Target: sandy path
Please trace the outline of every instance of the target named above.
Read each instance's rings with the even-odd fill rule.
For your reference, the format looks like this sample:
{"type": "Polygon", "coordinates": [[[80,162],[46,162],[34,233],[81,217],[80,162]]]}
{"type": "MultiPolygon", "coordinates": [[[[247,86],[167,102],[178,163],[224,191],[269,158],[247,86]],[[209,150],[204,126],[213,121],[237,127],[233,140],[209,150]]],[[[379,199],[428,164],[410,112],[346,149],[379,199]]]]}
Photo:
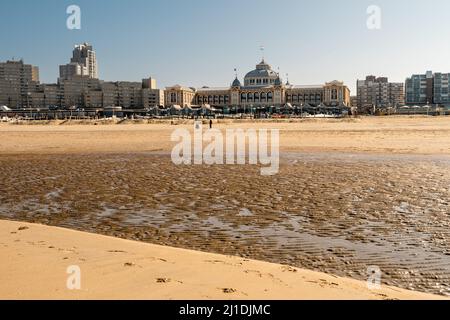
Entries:
{"type": "MultiPolygon", "coordinates": [[[[219,123],[214,126],[223,130],[227,128],[277,128],[281,130],[280,149],[286,151],[314,151],[390,153],[443,154],[450,154],[450,117],[365,117],[357,119],[330,120],[324,119],[308,120],[301,122],[252,122],[219,123]]],[[[174,145],[170,140],[170,136],[174,129],[182,127],[192,129],[192,125],[148,124],[92,125],[15,125],[0,123],[0,152],[4,154],[27,153],[69,153],[114,152],[169,151],[174,145]]]]}
{"type": "Polygon", "coordinates": [[[370,291],[365,282],[342,278],[315,272],[258,261],[147,244],[64,229],[20,222],[0,221],[0,255],[4,263],[0,263],[0,298],[5,299],[200,299],[375,299],[437,299],[441,297],[384,286],[378,290],[370,291]],[[68,290],[66,286],[68,276],[66,272],[69,265],[78,265],[81,271],[81,290],[68,290]]]}

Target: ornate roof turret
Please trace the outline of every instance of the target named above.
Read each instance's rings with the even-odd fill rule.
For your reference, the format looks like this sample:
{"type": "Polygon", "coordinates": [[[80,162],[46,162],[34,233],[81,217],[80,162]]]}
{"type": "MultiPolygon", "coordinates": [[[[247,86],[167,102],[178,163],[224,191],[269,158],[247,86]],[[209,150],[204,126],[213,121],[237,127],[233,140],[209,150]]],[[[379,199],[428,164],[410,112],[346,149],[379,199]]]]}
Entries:
{"type": "Polygon", "coordinates": [[[282,85],[282,81],[280,77],[278,76],[275,80],[274,85],[276,86],[280,86],[282,85]]]}
{"type": "Polygon", "coordinates": [[[236,77],[232,84],[232,87],[241,87],[241,84],[238,78],[237,79],[237,75],[236,77]]]}

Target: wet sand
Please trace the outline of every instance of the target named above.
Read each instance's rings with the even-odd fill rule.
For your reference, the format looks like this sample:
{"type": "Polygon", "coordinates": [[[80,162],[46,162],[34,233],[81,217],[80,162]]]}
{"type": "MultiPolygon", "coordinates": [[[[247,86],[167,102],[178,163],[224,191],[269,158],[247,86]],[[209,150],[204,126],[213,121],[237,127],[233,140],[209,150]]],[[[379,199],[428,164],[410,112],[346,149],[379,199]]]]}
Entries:
{"type": "Polygon", "coordinates": [[[271,177],[260,176],[259,166],[173,166],[169,155],[140,154],[88,155],[6,156],[0,158],[2,192],[0,196],[0,218],[36,222],[153,243],[286,264],[363,280],[367,278],[367,266],[378,265],[383,272],[383,283],[426,292],[448,294],[450,281],[449,214],[450,157],[319,154],[288,154],[283,156],[279,174],[271,177]]]}
{"type": "MultiPolygon", "coordinates": [[[[450,295],[450,151],[450,118],[396,118],[381,125],[382,118],[365,118],[357,122],[318,121],[291,124],[264,123],[265,127],[281,127],[282,158],[279,175],[262,177],[258,166],[174,166],[167,152],[171,143],[166,141],[175,126],[149,125],[81,126],[0,126],[0,145],[3,149],[0,158],[0,218],[42,223],[163,245],[237,256],[278,263],[367,281],[367,266],[378,266],[382,271],[382,284],[443,295],[450,295]]],[[[259,128],[261,123],[243,126],[259,128]]],[[[227,124],[236,127],[240,124],[227,124]]]]}
{"type": "Polygon", "coordinates": [[[19,222],[0,221],[0,253],[3,259],[0,265],[1,284],[0,289],[0,298],[5,299],[190,299],[252,300],[295,299],[439,299],[443,297],[383,286],[380,288],[369,290],[366,283],[292,267],[240,258],[173,248],[114,238],[59,228],[19,222]],[[68,279],[72,279],[74,265],[79,268],[80,275],[79,289],[69,290],[67,286],[68,279]]]}

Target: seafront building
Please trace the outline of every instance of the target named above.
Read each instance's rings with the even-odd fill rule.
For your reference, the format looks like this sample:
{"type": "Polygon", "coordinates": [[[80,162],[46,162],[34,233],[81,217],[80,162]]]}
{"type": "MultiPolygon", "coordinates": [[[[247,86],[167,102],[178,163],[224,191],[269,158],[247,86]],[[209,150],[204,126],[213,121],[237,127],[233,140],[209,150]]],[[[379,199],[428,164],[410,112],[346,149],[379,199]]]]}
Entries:
{"type": "Polygon", "coordinates": [[[12,60],[10,61],[0,63],[0,105],[5,105],[11,108],[15,108],[23,106],[32,105],[33,99],[33,95],[39,85],[39,71],[38,67],[26,64],[21,60],[17,61],[12,60]]]}
{"type": "Polygon", "coordinates": [[[164,106],[164,91],[157,88],[155,79],[150,78],[144,79],[140,82],[117,81],[113,82],[103,81],[86,77],[75,77],[68,80],[59,80],[58,85],[60,90],[61,100],[58,105],[63,107],[102,108],[117,106],[127,109],[139,109],[160,106],[164,106]]]}
{"type": "Polygon", "coordinates": [[[72,57],[69,64],[63,65],[60,66],[60,79],[70,79],[77,76],[85,76],[94,79],[98,79],[98,67],[97,63],[96,54],[92,46],[87,43],[76,45],[72,53],[72,57]]]}
{"type": "Polygon", "coordinates": [[[26,64],[22,61],[8,61],[0,64],[0,105],[5,105],[11,109],[30,108],[47,108],[56,106],[68,109],[87,108],[103,108],[115,106],[120,106],[125,109],[139,109],[160,106],[164,105],[164,91],[157,88],[155,78],[144,79],[140,82],[126,82],[122,81],[112,82],[103,81],[98,79],[98,73],[96,55],[91,45],[86,43],[75,46],[70,63],[60,67],[60,76],[56,84],[40,84],[38,67],[26,64]]]}
{"type": "Polygon", "coordinates": [[[259,108],[268,110],[269,108],[286,106],[302,106],[306,105],[316,107],[318,106],[327,107],[345,108],[350,106],[350,90],[343,82],[337,81],[328,82],[322,85],[291,85],[288,80],[285,84],[277,72],[273,71],[270,65],[263,59],[260,63],[256,65],[256,68],[245,75],[243,83],[238,79],[237,75],[229,87],[208,87],[196,88],[177,85],[165,88],[165,103],[169,106],[176,105],[182,107],[186,107],[208,105],[215,108],[226,109],[232,108],[247,109],[259,108]]]}
{"type": "Polygon", "coordinates": [[[58,83],[60,98],[57,105],[67,108],[73,107],[82,108],[103,108],[119,106],[125,109],[138,109],[147,108],[164,105],[164,95],[163,90],[157,89],[155,78],[150,78],[144,79],[140,82],[135,82],[121,81],[111,82],[103,81],[98,79],[98,70],[96,54],[92,46],[86,43],[80,45],[76,45],[73,51],[70,63],[66,65],[60,66],[60,75],[58,83]]]}
{"type": "Polygon", "coordinates": [[[397,83],[389,82],[387,77],[378,77],[371,75],[372,76],[367,76],[365,80],[357,80],[357,99],[356,103],[359,110],[363,112],[365,111],[372,110],[375,108],[380,109],[390,108],[388,107],[394,108],[402,106],[405,104],[404,89],[404,83],[397,83]]]}
{"type": "Polygon", "coordinates": [[[416,74],[406,79],[405,87],[406,95],[406,104],[413,106],[413,105],[422,106],[432,104],[445,106],[446,108],[450,107],[450,73],[433,73],[432,71],[428,71],[424,74],[416,74]]]}

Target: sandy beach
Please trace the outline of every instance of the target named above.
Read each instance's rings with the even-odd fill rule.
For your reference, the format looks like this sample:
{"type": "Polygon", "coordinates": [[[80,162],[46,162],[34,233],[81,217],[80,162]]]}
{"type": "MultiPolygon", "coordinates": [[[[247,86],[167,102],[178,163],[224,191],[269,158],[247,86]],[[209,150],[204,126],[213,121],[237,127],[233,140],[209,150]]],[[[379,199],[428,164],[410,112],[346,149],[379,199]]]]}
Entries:
{"type": "Polygon", "coordinates": [[[365,282],[331,276],[326,274],[281,265],[234,257],[160,246],[58,228],[20,222],[0,221],[0,253],[3,262],[0,266],[1,281],[0,292],[0,299],[213,299],[393,299],[437,299],[441,297],[385,286],[375,290],[369,290],[365,282]],[[68,277],[67,268],[72,265],[79,266],[81,289],[69,290],[66,284],[68,277]]]}
{"type": "MultiPolygon", "coordinates": [[[[245,129],[252,128],[273,128],[280,129],[280,150],[285,151],[328,152],[352,152],[426,154],[450,154],[450,117],[415,117],[399,116],[397,117],[365,117],[354,119],[311,119],[300,121],[238,121],[221,120],[213,126],[220,129],[237,128],[245,129]]],[[[80,125],[78,121],[65,122],[61,125],[17,125],[0,123],[0,149],[3,154],[40,154],[105,152],[110,153],[134,152],[170,151],[173,146],[170,140],[170,136],[174,129],[182,127],[192,130],[192,121],[173,121],[179,125],[170,125],[170,121],[151,124],[132,124],[126,121],[118,125],[101,124],[99,120],[97,125],[80,125]]]]}
{"type": "MultiPolygon", "coordinates": [[[[214,122],[215,128],[280,128],[280,173],[271,177],[261,177],[258,166],[175,166],[170,159],[170,136],[174,129],[182,127],[192,130],[191,123],[115,124],[84,125],[75,122],[58,125],[23,125],[0,123],[0,219],[19,221],[0,223],[2,242],[0,255],[7,278],[0,294],[10,298],[183,298],[193,290],[177,288],[178,282],[193,283],[204,289],[187,298],[301,299],[408,298],[425,297],[419,292],[396,296],[405,289],[443,296],[450,296],[450,218],[450,189],[450,117],[365,117],[356,119],[265,122],[214,122]],[[64,286],[66,260],[84,262],[75,254],[68,256],[74,246],[93,274],[106,276],[105,280],[97,283],[86,275],[89,292],[66,292],[58,286],[64,286]],[[401,287],[382,296],[366,290],[367,266],[378,266],[382,271],[382,287],[401,287]],[[202,263],[206,260],[228,262],[206,264],[206,272],[191,278],[175,267],[185,264],[184,257],[202,263]],[[30,274],[32,266],[49,265],[54,263],[64,270],[53,275],[51,271],[41,270],[38,276],[30,274]],[[119,253],[107,250],[139,252],[139,258],[132,261],[115,260],[119,253]],[[173,270],[154,259],[146,260],[144,250],[152,252],[149,256],[178,261],[173,270]],[[25,282],[32,276],[42,286],[50,282],[49,291],[29,289],[25,282]],[[266,293],[260,283],[271,289],[275,282],[269,274],[290,285],[281,285],[266,293]],[[283,272],[281,265],[290,265],[298,272],[283,272]],[[146,286],[137,289],[136,283],[146,277],[146,286]],[[134,296],[128,296],[121,288],[133,288],[134,296]],[[320,279],[339,284],[339,288],[321,283],[320,279]],[[226,295],[216,288],[232,288],[226,295]],[[153,286],[163,287],[161,291],[147,290],[153,286]],[[241,262],[246,269],[239,269],[233,270],[241,262]],[[222,283],[213,277],[218,274],[223,278],[222,283]],[[144,272],[145,267],[152,270],[151,276],[144,272]],[[172,280],[154,283],[156,278],[172,280]],[[27,222],[53,226],[26,225],[27,222]],[[93,233],[86,234],[57,227],[93,233]],[[18,231],[25,224],[29,229],[18,231]]],[[[124,255],[129,260],[134,256],[124,255]]]]}

